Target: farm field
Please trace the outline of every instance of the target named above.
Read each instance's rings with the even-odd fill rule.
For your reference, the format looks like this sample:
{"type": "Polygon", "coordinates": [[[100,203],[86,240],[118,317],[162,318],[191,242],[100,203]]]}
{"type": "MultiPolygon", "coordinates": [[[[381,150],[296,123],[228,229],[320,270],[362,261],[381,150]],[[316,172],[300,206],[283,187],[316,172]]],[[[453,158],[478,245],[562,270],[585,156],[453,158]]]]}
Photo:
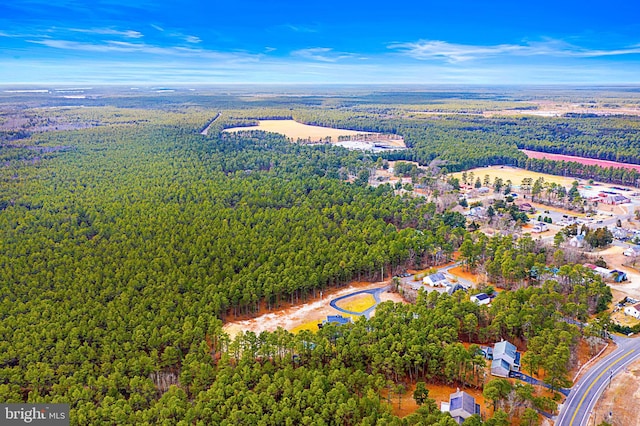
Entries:
{"type": "MultiPolygon", "coordinates": [[[[543,176],[545,182],[552,182],[566,186],[570,186],[572,182],[576,180],[575,178],[558,176],[536,172],[508,166],[491,166],[489,167],[483,167],[467,170],[467,175],[469,175],[472,171],[474,175],[474,180],[479,177],[483,181],[485,175],[489,175],[492,184],[496,177],[498,177],[504,181],[511,180],[512,184],[516,186],[520,185],[523,178],[532,178],[534,181],[543,176]]],[[[462,178],[462,172],[453,173],[453,176],[461,180],[462,178]]]]}
{"type": "Polygon", "coordinates": [[[540,159],[545,159],[557,161],[571,161],[586,165],[596,165],[602,167],[626,168],[629,169],[640,170],[640,165],[631,164],[612,161],[595,159],[561,154],[555,154],[522,149],[522,152],[526,154],[529,158],[540,159]]]}
{"type": "MultiPolygon", "coordinates": [[[[337,142],[340,136],[353,136],[371,134],[374,132],[366,132],[309,125],[299,123],[293,120],[260,120],[258,126],[240,127],[230,128],[223,131],[228,132],[235,132],[257,130],[282,134],[294,141],[299,139],[306,140],[313,142],[320,142],[330,137],[330,142],[337,142]]],[[[401,147],[405,147],[404,143],[399,136],[397,140],[385,140],[387,144],[401,147]]]]}

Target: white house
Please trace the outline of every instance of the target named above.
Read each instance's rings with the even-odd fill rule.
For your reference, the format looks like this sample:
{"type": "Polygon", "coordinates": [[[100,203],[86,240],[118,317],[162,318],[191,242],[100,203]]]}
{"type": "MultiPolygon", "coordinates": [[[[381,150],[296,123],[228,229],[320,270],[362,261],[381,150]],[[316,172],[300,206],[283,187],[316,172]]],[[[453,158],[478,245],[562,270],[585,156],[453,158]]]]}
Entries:
{"type": "Polygon", "coordinates": [[[450,284],[450,283],[446,276],[441,272],[437,272],[437,273],[425,276],[423,280],[424,285],[428,285],[434,287],[444,287],[450,284]]]}
{"type": "Polygon", "coordinates": [[[640,304],[635,304],[637,305],[629,306],[624,308],[624,313],[637,319],[640,319],[640,304]]]}
{"type": "Polygon", "coordinates": [[[577,248],[583,248],[585,244],[584,237],[584,236],[580,234],[573,237],[569,240],[569,246],[577,248]]]}
{"type": "Polygon", "coordinates": [[[484,293],[479,293],[470,297],[470,301],[475,303],[478,305],[487,305],[491,303],[491,297],[484,293]]]}
{"type": "Polygon", "coordinates": [[[479,217],[483,217],[484,215],[484,208],[480,206],[476,206],[478,207],[472,207],[469,212],[469,216],[479,217]]]}
{"type": "Polygon", "coordinates": [[[532,232],[535,233],[541,233],[547,231],[549,229],[547,224],[543,222],[537,222],[533,227],[532,232]]]}
{"type": "Polygon", "coordinates": [[[632,246],[626,249],[623,253],[625,256],[634,257],[640,256],[640,245],[634,245],[636,246],[632,246]]]}

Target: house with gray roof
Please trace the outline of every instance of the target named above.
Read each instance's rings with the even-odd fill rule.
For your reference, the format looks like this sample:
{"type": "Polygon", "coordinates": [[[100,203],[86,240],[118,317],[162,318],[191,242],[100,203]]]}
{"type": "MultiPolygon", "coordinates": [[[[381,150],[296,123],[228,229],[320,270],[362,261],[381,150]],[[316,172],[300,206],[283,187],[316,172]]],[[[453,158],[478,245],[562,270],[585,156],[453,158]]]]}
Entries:
{"type": "Polygon", "coordinates": [[[472,395],[458,389],[456,393],[450,394],[449,403],[443,402],[441,405],[441,411],[449,413],[458,424],[462,424],[464,420],[476,414],[480,415],[480,408],[479,404],[476,404],[475,399],[472,395]]]}
{"type": "Polygon", "coordinates": [[[493,360],[491,366],[491,374],[500,377],[508,377],[511,371],[520,371],[520,354],[517,350],[516,346],[507,341],[503,341],[496,343],[493,350],[493,360]]]}

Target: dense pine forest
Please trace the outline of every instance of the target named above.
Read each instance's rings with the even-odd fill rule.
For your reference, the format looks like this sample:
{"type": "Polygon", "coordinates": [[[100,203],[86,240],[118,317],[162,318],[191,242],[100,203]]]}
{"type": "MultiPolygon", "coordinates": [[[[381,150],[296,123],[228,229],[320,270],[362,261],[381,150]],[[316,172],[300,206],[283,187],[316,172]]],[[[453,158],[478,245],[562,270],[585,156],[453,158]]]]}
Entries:
{"type": "MultiPolygon", "coordinates": [[[[569,385],[568,374],[579,339],[602,331],[575,325],[604,311],[612,298],[601,278],[526,238],[492,237],[468,231],[460,213],[444,212],[424,198],[396,194],[390,185],[368,186],[369,172],[379,156],[331,146],[294,144],[282,136],[266,132],[222,133],[225,127],[251,124],[262,118],[293,118],[304,123],[402,135],[410,149],[381,156],[427,163],[440,158],[449,172],[490,164],[510,164],[566,174],[568,165],[527,160],[519,147],[640,163],[635,118],[488,119],[446,115],[437,119],[414,116],[411,106],[363,106],[352,100],[298,99],[305,107],[283,101],[250,106],[240,101],[208,99],[205,106],[180,105],[181,97],[162,105],[146,100],[123,98],[120,105],[54,111],[48,120],[75,125],[52,131],[3,132],[0,160],[0,402],[68,402],[71,406],[71,424],[376,425],[457,425],[424,394],[418,411],[401,419],[392,413],[391,400],[403,394],[408,384],[434,383],[481,388],[485,363],[477,347],[503,338],[516,340],[529,349],[523,362],[531,374],[542,372],[553,389],[569,385]],[[435,266],[458,252],[468,269],[483,264],[489,277],[505,286],[490,308],[474,305],[465,293],[419,295],[415,305],[383,303],[372,319],[294,335],[282,329],[272,333],[245,333],[232,340],[221,329],[226,319],[308,300],[320,291],[356,280],[377,280],[414,266],[435,266]],[[533,274],[555,261],[560,268],[558,274],[533,274]],[[199,132],[221,111],[206,136],[199,132]],[[136,109],[146,102],[155,108],[136,109]]],[[[514,403],[508,394],[491,399],[515,417],[532,408],[553,413],[555,401],[527,392],[514,403]]],[[[639,178],[630,170],[619,176],[607,169],[593,168],[586,177],[633,183],[639,178]]],[[[504,425],[507,415],[500,408],[485,424],[504,425]]],[[[42,120],[43,111],[29,110],[33,120],[42,120]]],[[[475,416],[464,424],[481,424],[475,416]]]]}

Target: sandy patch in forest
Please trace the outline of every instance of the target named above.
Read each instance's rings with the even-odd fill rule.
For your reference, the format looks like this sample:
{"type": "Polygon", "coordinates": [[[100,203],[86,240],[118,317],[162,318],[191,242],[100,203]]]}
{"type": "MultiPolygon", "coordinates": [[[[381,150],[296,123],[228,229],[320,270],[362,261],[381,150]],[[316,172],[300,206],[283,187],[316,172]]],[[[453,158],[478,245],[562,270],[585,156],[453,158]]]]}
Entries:
{"type": "MultiPolygon", "coordinates": [[[[330,128],[299,123],[293,120],[260,120],[258,126],[240,127],[230,128],[223,131],[228,132],[235,132],[257,130],[282,134],[294,141],[301,140],[305,140],[313,142],[319,142],[325,140],[325,138],[330,138],[329,142],[337,143],[340,136],[351,136],[352,138],[359,135],[363,136],[362,140],[365,140],[363,135],[379,135],[382,141],[389,145],[400,147],[406,147],[401,136],[387,138],[381,134],[373,132],[356,131],[352,130],[330,128]]],[[[361,138],[353,138],[357,141],[361,138]]]]}
{"type": "MultiPolygon", "coordinates": [[[[478,177],[483,183],[485,175],[489,175],[492,187],[495,178],[497,177],[501,178],[504,182],[511,179],[512,185],[521,185],[523,178],[532,178],[534,182],[540,177],[543,177],[545,182],[552,182],[566,186],[571,186],[572,182],[577,179],[574,178],[558,176],[530,171],[514,167],[506,166],[491,166],[472,169],[466,171],[468,176],[472,171],[474,176],[473,178],[474,182],[478,177]]],[[[457,178],[462,182],[462,172],[452,174],[457,178]]]]}
{"type": "MultiPolygon", "coordinates": [[[[390,284],[387,282],[365,283],[355,282],[346,287],[334,290],[326,290],[322,298],[296,306],[267,313],[251,319],[232,321],[224,325],[223,329],[232,339],[242,331],[252,331],[258,334],[264,331],[274,331],[279,327],[289,330],[299,331],[301,328],[312,329],[311,324],[315,321],[320,322],[329,315],[343,314],[330,306],[329,302],[335,298],[358,291],[383,287],[390,284]]],[[[405,302],[399,294],[386,291],[380,294],[381,301],[405,302]]]]}

